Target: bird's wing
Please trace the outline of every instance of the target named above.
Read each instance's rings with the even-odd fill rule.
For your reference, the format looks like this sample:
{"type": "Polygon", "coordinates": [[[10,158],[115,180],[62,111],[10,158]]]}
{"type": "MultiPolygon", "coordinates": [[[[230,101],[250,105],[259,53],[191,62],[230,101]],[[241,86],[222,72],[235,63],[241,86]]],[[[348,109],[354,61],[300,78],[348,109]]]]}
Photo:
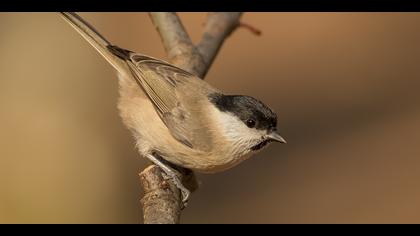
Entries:
{"type": "Polygon", "coordinates": [[[121,74],[126,75],[132,75],[137,82],[151,100],[155,107],[157,112],[170,131],[174,138],[178,140],[185,145],[198,150],[203,150],[208,149],[211,144],[211,134],[209,130],[205,125],[208,124],[206,118],[208,118],[202,109],[202,105],[207,93],[203,92],[213,89],[203,81],[195,76],[183,70],[163,61],[132,52],[113,45],[97,32],[98,31],[75,13],[67,12],[60,13],[66,21],[82,36],[121,74]]]}
{"type": "Polygon", "coordinates": [[[207,126],[207,117],[203,109],[203,103],[207,99],[206,92],[207,86],[205,86],[203,81],[194,75],[163,61],[135,53],[129,53],[129,59],[127,62],[133,76],[155,106],[157,112],[171,133],[173,137],[190,148],[201,150],[207,149],[211,143],[211,134],[207,126]]]}

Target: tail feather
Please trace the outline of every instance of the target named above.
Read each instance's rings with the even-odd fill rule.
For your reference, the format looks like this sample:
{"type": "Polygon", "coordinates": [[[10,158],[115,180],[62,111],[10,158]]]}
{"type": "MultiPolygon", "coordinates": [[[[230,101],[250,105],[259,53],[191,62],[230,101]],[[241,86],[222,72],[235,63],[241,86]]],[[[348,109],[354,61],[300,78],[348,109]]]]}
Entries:
{"type": "Polygon", "coordinates": [[[126,65],[124,61],[120,57],[116,55],[111,51],[107,48],[113,47],[111,43],[102,36],[95,28],[85,21],[85,20],[75,13],[71,12],[61,12],[62,17],[85,39],[114,67],[119,73],[124,74],[126,73],[126,65]]]}

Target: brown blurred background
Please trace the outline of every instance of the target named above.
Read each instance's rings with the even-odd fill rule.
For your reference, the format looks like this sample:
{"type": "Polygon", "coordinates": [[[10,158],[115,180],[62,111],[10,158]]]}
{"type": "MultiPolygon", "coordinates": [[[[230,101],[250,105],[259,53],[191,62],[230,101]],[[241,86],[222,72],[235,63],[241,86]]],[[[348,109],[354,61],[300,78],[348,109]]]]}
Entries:
{"type": "MultiPolygon", "coordinates": [[[[262,30],[262,37],[255,36],[245,29],[238,29],[224,45],[206,79],[211,84],[229,93],[252,95],[264,101],[278,112],[280,133],[289,141],[287,145],[273,144],[258,155],[227,172],[214,175],[198,175],[203,185],[193,196],[182,216],[182,223],[420,223],[420,77],[420,13],[246,13],[242,20],[262,30]]],[[[0,13],[0,223],[140,223],[141,219],[139,173],[148,163],[136,153],[130,133],[122,126],[116,107],[117,80],[113,69],[68,25],[55,13],[0,13]]],[[[165,60],[165,54],[158,35],[145,13],[81,13],[111,41],[120,46],[165,60]]],[[[194,41],[199,40],[206,13],[180,13],[181,17],[194,41]]]]}

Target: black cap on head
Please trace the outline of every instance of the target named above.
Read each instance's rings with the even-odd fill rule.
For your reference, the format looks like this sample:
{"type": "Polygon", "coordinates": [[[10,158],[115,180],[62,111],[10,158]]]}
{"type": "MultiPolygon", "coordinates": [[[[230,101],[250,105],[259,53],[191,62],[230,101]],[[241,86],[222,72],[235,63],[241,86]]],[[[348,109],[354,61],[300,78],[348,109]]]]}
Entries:
{"type": "Polygon", "coordinates": [[[272,130],[276,128],[277,122],[277,117],[275,113],[267,106],[260,101],[254,98],[249,96],[237,95],[225,95],[217,93],[209,95],[209,100],[221,111],[225,112],[229,112],[237,116],[241,120],[248,126],[252,128],[254,127],[260,130],[272,130]]]}

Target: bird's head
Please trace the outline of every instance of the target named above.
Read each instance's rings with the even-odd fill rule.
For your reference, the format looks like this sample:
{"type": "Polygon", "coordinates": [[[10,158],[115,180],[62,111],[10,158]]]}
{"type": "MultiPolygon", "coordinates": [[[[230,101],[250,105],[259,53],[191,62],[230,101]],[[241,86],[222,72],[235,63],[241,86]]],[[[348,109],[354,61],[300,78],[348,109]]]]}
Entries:
{"type": "Polygon", "coordinates": [[[222,133],[227,139],[233,143],[238,152],[252,152],[260,150],[272,142],[287,143],[277,132],[277,116],[270,108],[260,101],[250,96],[236,95],[211,94],[209,97],[212,104],[216,107],[219,112],[216,118],[218,123],[221,127],[222,133]]]}

